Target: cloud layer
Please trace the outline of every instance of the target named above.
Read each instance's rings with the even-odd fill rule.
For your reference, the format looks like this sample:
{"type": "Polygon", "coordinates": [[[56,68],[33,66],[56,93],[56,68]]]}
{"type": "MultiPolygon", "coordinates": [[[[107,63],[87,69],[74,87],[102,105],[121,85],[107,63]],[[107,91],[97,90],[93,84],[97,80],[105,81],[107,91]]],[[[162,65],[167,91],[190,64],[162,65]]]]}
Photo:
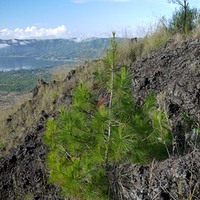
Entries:
{"type": "Polygon", "coordinates": [[[38,29],[36,26],[28,27],[25,29],[16,28],[15,30],[10,30],[6,28],[7,29],[0,30],[0,38],[3,39],[40,39],[44,39],[63,38],[68,38],[70,37],[72,32],[71,31],[67,31],[66,27],[63,25],[61,25],[56,28],[52,29],[52,28],[47,29],[45,28],[38,29]]]}
{"type": "MultiPolygon", "coordinates": [[[[62,38],[64,39],[77,38],[77,41],[80,41],[84,39],[93,37],[98,38],[108,38],[112,36],[112,31],[114,31],[117,33],[117,37],[124,37],[126,36],[131,37],[135,37],[135,34],[134,29],[128,26],[117,26],[107,27],[106,30],[108,31],[90,31],[86,33],[75,30],[71,31],[67,30],[65,26],[64,25],[60,26],[57,26],[59,27],[52,29],[54,28],[45,29],[47,28],[41,28],[39,29],[35,26],[24,28],[26,29],[17,28],[14,30],[10,30],[6,28],[7,29],[0,30],[0,39],[12,39],[12,44],[17,43],[17,41],[13,39],[53,39],[62,38]]],[[[0,48],[2,48],[6,47],[5,45],[1,45],[0,48]]],[[[23,45],[27,45],[25,44],[20,44],[23,45]]]]}

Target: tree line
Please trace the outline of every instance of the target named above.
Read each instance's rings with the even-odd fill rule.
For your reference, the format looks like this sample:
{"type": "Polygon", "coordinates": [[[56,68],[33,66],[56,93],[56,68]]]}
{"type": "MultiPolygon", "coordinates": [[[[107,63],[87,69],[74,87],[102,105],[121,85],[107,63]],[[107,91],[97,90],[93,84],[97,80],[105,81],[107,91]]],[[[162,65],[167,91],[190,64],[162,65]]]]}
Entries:
{"type": "Polygon", "coordinates": [[[0,71],[0,90],[3,91],[11,92],[15,91],[20,92],[26,92],[33,88],[38,83],[38,79],[40,78],[46,81],[50,81],[51,79],[51,74],[49,73],[48,72],[46,68],[41,68],[43,69],[38,68],[40,69],[30,70],[26,70],[22,69],[18,70],[14,70],[6,72],[0,71]]]}

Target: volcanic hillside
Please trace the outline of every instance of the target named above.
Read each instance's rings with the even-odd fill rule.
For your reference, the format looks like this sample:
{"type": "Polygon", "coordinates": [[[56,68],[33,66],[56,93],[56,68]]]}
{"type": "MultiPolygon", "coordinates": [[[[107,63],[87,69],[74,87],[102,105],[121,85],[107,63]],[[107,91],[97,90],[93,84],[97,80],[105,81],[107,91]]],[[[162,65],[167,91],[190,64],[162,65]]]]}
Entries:
{"type": "MultiPolygon", "coordinates": [[[[131,89],[135,95],[136,101],[138,105],[142,105],[145,97],[153,91],[155,92],[160,108],[164,109],[168,114],[174,136],[174,143],[179,145],[183,155],[177,155],[176,151],[173,156],[162,162],[154,161],[150,164],[145,166],[132,164],[115,166],[110,177],[111,191],[114,195],[114,199],[152,199],[161,200],[184,199],[200,199],[200,153],[195,138],[197,133],[195,127],[199,127],[200,107],[200,43],[198,39],[194,39],[180,43],[170,39],[167,44],[152,52],[150,56],[136,60],[132,57],[132,61],[128,66],[128,70],[131,71],[133,86],[131,89]]],[[[32,91],[32,97],[29,101],[24,103],[14,114],[8,117],[4,128],[9,136],[5,146],[1,149],[0,168],[0,199],[5,200],[38,199],[62,199],[59,195],[59,189],[48,182],[49,169],[45,165],[46,156],[49,149],[43,142],[43,136],[45,132],[45,125],[48,118],[56,118],[59,114],[60,106],[67,106],[71,105],[73,92],[80,80],[90,82],[91,87],[98,97],[99,102],[105,96],[106,92],[105,88],[100,88],[93,79],[93,70],[99,61],[93,61],[69,72],[65,79],[61,81],[54,81],[51,83],[46,83],[40,80],[38,84],[32,91]]]]}

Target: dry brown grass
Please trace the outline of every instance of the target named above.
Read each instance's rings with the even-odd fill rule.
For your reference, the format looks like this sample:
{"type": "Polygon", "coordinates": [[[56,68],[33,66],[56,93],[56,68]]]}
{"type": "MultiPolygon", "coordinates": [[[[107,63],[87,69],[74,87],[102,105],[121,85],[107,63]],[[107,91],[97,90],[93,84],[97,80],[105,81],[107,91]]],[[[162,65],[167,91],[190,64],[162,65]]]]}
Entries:
{"type": "MultiPolygon", "coordinates": [[[[15,135],[11,133],[12,128],[8,125],[7,120],[8,116],[13,113],[18,109],[20,105],[29,99],[29,94],[21,94],[17,92],[11,92],[9,93],[4,91],[0,91],[0,148],[4,146],[8,140],[12,140],[12,137],[16,136],[15,135]]],[[[13,145],[10,142],[11,146],[13,145]]]]}
{"type": "Polygon", "coordinates": [[[92,89],[95,84],[97,80],[95,80],[94,75],[95,77],[95,73],[98,71],[98,67],[100,62],[99,60],[95,60],[90,62],[85,62],[85,64],[81,67],[77,68],[77,75],[78,81],[82,82],[86,84],[88,88],[92,89]]]}
{"type": "Polygon", "coordinates": [[[75,64],[74,66],[68,65],[60,65],[62,66],[57,66],[51,69],[50,69],[49,73],[52,74],[52,80],[63,80],[68,72],[76,66],[75,64]]]}
{"type": "Polygon", "coordinates": [[[119,61],[122,64],[127,66],[130,65],[131,62],[134,56],[133,54],[135,54],[134,49],[134,47],[136,44],[130,42],[130,40],[128,38],[124,38],[123,43],[118,46],[119,58],[118,62],[119,61]]]}
{"type": "MultiPolygon", "coordinates": [[[[6,145],[6,152],[15,145],[19,141],[23,138],[26,133],[34,126],[41,116],[41,111],[44,110],[48,113],[50,111],[58,109],[59,104],[52,103],[58,99],[61,99],[63,94],[66,93],[67,89],[71,84],[66,85],[65,83],[62,83],[62,81],[66,76],[68,72],[72,69],[68,66],[59,66],[52,69],[51,73],[53,78],[60,79],[56,83],[46,87],[42,86],[39,91],[38,96],[32,102],[31,100],[32,98],[30,94],[22,94],[15,92],[9,93],[0,91],[0,149],[6,145]],[[7,123],[7,119],[9,115],[12,115],[12,119],[11,123],[7,123]]],[[[1,156],[1,150],[0,153],[1,156]]]]}
{"type": "Polygon", "coordinates": [[[168,40],[172,38],[172,37],[167,30],[165,23],[161,20],[159,22],[152,24],[150,24],[144,27],[138,27],[137,34],[142,37],[136,39],[138,40],[136,41],[132,41],[127,37],[128,38],[125,37],[122,43],[118,47],[119,56],[119,60],[120,64],[127,65],[128,67],[130,63],[145,56],[150,56],[151,52],[157,49],[162,45],[166,44],[168,40]]]}
{"type": "Polygon", "coordinates": [[[5,113],[6,116],[7,114],[7,116],[13,112],[13,110],[14,110],[20,106],[21,104],[29,99],[30,95],[26,93],[27,94],[22,94],[18,92],[12,92],[0,91],[0,107],[1,113],[5,113]]]}
{"type": "Polygon", "coordinates": [[[200,25],[199,23],[192,34],[192,37],[195,38],[200,39],[200,25]]]}

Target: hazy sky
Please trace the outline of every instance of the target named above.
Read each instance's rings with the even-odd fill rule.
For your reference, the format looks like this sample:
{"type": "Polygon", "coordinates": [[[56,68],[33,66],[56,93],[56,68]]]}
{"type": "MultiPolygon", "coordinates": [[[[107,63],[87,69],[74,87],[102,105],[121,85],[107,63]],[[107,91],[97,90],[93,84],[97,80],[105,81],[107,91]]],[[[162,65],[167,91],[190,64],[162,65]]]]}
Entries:
{"type": "MultiPolygon", "coordinates": [[[[70,38],[75,37],[79,38],[94,37],[109,37],[111,32],[112,31],[116,31],[118,36],[123,36],[127,34],[130,37],[137,36],[140,29],[138,26],[147,27],[149,24],[154,22],[164,15],[169,18],[175,9],[175,5],[167,3],[167,0],[0,0],[0,39],[11,39],[15,38],[20,39],[43,38],[70,38]]],[[[190,4],[200,9],[200,0],[189,0],[190,4]]]]}

